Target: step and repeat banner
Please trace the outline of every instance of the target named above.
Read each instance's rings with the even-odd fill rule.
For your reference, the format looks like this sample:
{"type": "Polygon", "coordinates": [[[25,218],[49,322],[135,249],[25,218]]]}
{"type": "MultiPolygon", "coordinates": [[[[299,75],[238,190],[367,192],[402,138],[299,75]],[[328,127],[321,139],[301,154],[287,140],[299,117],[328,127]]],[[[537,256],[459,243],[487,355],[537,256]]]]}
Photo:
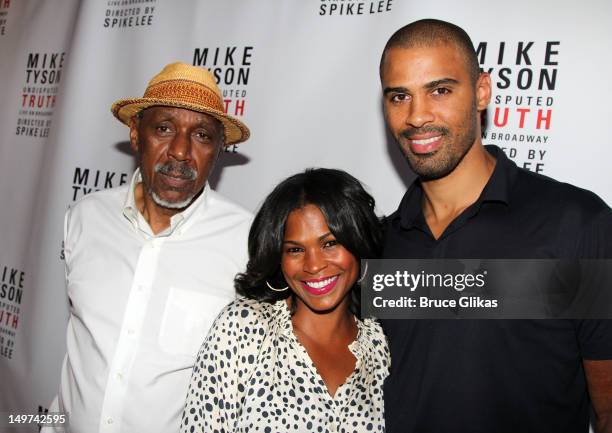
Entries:
{"type": "Polygon", "coordinates": [[[482,68],[492,75],[494,95],[488,113],[482,142],[499,146],[521,167],[587,188],[612,204],[612,178],[609,174],[612,157],[612,109],[606,98],[612,93],[612,63],[606,55],[612,42],[612,2],[591,0],[587,9],[573,1],[507,2],[434,0],[426,3],[409,0],[245,0],[239,1],[171,0],[0,0],[0,367],[0,411],[44,412],[58,389],[67,318],[62,241],[64,212],[73,202],[90,193],[127,183],[135,166],[128,142],[128,129],[111,116],[110,106],[116,99],[141,96],[149,79],[168,63],[180,60],[212,70],[219,83],[227,112],[243,119],[251,129],[252,139],[226,150],[210,182],[218,191],[253,211],[274,185],[287,176],[312,166],[342,168],[358,177],[375,197],[380,215],[392,213],[413,177],[384,126],[378,68],[382,48],[391,34],[406,23],[428,17],[451,21],[466,29],[474,42],[482,68]]]}

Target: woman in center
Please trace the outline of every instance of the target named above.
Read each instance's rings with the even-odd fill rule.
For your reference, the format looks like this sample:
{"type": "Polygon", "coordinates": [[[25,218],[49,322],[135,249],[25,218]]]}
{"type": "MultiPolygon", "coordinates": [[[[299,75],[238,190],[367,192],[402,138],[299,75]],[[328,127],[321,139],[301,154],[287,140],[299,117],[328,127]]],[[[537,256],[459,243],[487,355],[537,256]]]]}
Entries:
{"type": "Polygon", "coordinates": [[[249,235],[249,260],[246,271],[236,277],[235,286],[241,297],[227,306],[217,318],[198,355],[194,368],[181,427],[181,432],[263,432],[267,433],[306,432],[361,432],[384,431],[382,384],[389,370],[388,346],[380,325],[374,319],[359,319],[359,278],[367,269],[360,269],[360,259],[377,258],[381,242],[381,225],[374,212],[374,201],[355,178],[340,170],[312,169],[286,179],[268,196],[256,216],[249,235]]]}

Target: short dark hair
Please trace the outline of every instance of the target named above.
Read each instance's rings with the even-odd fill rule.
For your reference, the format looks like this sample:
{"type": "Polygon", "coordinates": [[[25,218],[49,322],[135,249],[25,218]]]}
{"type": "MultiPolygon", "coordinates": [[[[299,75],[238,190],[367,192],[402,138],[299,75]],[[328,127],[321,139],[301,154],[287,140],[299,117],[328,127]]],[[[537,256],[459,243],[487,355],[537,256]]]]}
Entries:
{"type": "Polygon", "coordinates": [[[468,34],[460,27],[454,24],[440,20],[434,19],[422,19],[406,25],[395,32],[387,42],[383,51],[381,58],[379,70],[382,78],[385,57],[388,50],[397,47],[403,48],[426,47],[434,46],[440,44],[453,44],[463,51],[472,81],[475,84],[480,74],[480,68],[474,46],[468,34]]]}
{"type": "MultiPolygon", "coordinates": [[[[375,201],[371,195],[367,193],[357,179],[342,170],[318,168],[310,169],[285,179],[266,198],[256,216],[250,230],[248,242],[249,261],[245,272],[237,275],[235,279],[235,288],[239,294],[248,298],[270,303],[293,296],[293,291],[276,292],[267,288],[266,281],[276,288],[288,286],[281,271],[281,260],[286,220],[291,212],[310,204],[317,206],[325,217],[328,227],[339,243],[347,249],[357,260],[379,257],[382,239],[382,225],[375,213],[375,201]]],[[[360,288],[357,282],[351,290],[351,312],[359,317],[360,299],[360,288]]]]}

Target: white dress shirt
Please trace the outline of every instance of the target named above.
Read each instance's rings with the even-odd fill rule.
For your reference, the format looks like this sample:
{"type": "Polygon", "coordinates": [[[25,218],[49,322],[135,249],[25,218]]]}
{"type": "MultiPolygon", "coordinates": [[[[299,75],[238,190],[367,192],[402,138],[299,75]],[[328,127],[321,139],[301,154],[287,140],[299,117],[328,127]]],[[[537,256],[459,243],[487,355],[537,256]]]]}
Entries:
{"type": "Polygon", "coordinates": [[[63,364],[57,410],[69,413],[70,431],[78,433],[166,433],[177,432],[195,357],[215,317],[235,297],[233,279],[237,272],[244,272],[247,259],[247,238],[252,215],[221,197],[207,186],[201,195],[183,212],[173,216],[169,228],[155,236],[136,207],[133,191],[141,176],[137,169],[129,186],[97,192],[86,196],[66,213],[65,244],[67,288],[70,303],[70,315],[67,333],[67,354],[63,364]]]}

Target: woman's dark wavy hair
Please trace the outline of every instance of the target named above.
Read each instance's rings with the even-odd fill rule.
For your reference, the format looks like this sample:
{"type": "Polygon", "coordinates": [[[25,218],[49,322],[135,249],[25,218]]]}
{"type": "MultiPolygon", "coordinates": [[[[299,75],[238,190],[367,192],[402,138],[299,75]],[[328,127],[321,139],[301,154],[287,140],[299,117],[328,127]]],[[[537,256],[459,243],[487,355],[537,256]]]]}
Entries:
{"type": "MultiPolygon", "coordinates": [[[[284,288],[287,284],[280,268],[286,220],[290,212],[310,204],[318,207],[324,216],[331,232],[336,238],[357,260],[379,257],[382,241],[382,224],[374,212],[375,200],[364,189],[358,180],[344,171],[333,169],[316,168],[294,175],[281,182],[267,197],[256,215],[250,230],[248,242],[249,259],[246,272],[237,275],[235,279],[235,288],[239,294],[248,298],[270,303],[293,296],[293,292],[289,289],[283,292],[271,291],[266,284],[267,280],[274,288],[284,288]]],[[[360,288],[357,282],[351,290],[350,311],[360,318],[360,288]]]]}

